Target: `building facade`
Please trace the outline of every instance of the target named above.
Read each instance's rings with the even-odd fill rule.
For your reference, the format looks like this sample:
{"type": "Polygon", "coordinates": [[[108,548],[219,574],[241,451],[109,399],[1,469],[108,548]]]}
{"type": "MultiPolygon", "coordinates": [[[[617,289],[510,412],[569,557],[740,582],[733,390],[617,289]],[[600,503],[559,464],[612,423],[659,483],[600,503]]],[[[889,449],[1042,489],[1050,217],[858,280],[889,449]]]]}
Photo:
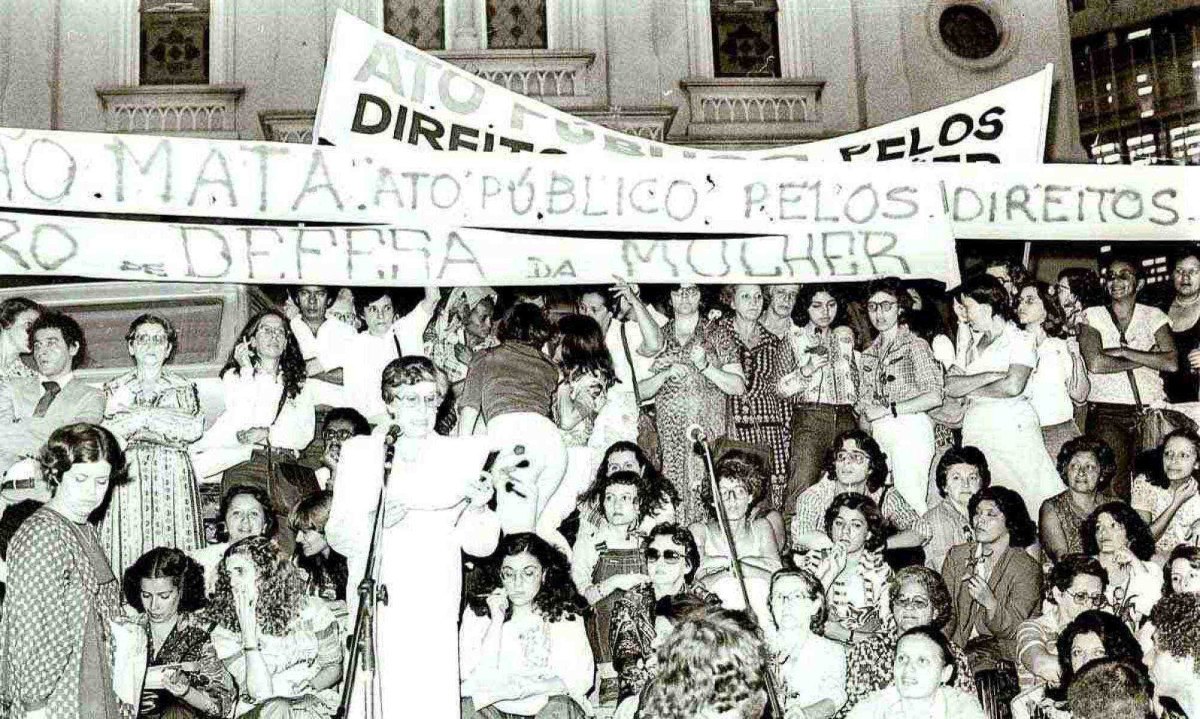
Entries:
{"type": "Polygon", "coordinates": [[[172,133],[228,138],[309,142],[333,18],[340,8],[494,82],[607,126],[657,140],[696,146],[753,148],[802,142],[852,132],[945,104],[1055,65],[1056,85],[1048,160],[1085,160],[1079,140],[1075,90],[1067,75],[1071,58],[1067,6],[1045,0],[584,0],[44,0],[0,0],[0,126],[85,131],[172,133]]]}

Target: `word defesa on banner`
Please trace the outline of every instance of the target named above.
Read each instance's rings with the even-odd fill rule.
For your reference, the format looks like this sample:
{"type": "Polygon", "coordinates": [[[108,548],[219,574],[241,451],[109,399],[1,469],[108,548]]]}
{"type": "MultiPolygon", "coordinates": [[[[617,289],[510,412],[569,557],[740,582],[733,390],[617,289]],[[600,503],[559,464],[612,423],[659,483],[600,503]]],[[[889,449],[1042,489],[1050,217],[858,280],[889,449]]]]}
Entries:
{"type": "Polygon", "coordinates": [[[900,234],[886,229],[818,229],[789,236],[580,237],[471,229],[364,225],[338,227],[246,226],[84,219],[53,215],[0,213],[0,274],[67,275],[103,278],[168,281],[400,286],[605,284],[618,277],[644,282],[753,283],[865,280],[875,276],[934,277],[956,285],[958,264],[953,254],[913,233],[900,234]]]}
{"type": "Polygon", "coordinates": [[[630,157],[849,162],[918,161],[984,163],[1039,163],[1043,161],[1053,66],[990,91],[941,107],[861,132],[802,145],[754,151],[713,151],[675,146],[617,132],[494,84],[399,40],[344,11],[339,11],[334,25],[313,135],[316,141],[332,144],[382,143],[413,149],[483,153],[596,153],[608,157],[630,157]]]}

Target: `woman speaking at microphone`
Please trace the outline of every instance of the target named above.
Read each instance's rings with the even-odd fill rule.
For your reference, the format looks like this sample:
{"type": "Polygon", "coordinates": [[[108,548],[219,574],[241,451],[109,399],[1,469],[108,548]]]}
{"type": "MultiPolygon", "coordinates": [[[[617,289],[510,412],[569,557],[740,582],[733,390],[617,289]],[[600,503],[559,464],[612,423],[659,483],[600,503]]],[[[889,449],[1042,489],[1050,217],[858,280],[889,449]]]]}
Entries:
{"type": "Polygon", "coordinates": [[[377,540],[375,579],[388,590],[387,604],[377,604],[375,675],[363,673],[345,678],[356,683],[350,716],[363,716],[368,703],[375,705],[375,716],[420,716],[427,719],[459,719],[458,613],[461,593],[461,552],[486,557],[496,548],[500,529],[498,518],[487,506],[494,488],[482,473],[490,445],[486,438],[445,438],[434,435],[436,414],[448,387],[446,376],[425,357],[406,356],[389,363],[382,373],[382,393],[390,420],[368,436],[350,438],[342,447],[337,476],[347,478],[337,486],[325,532],[330,545],[348,559],[350,586],[347,596],[353,618],[359,601],[355,589],[364,574],[382,488],[381,534],[377,540]]]}

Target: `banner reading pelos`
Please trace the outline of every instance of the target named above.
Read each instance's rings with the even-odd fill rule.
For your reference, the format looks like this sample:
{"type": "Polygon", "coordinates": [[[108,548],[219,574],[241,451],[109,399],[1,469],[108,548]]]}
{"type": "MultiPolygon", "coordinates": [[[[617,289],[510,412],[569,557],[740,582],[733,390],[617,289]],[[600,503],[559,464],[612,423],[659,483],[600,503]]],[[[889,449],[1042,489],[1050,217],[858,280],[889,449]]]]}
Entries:
{"type": "Polygon", "coordinates": [[[1053,68],[1049,65],[1037,73],[967,99],[860,132],[806,144],[755,151],[703,150],[670,145],[614,131],[487,81],[381,31],[340,9],[334,24],[313,134],[314,141],[334,144],[381,143],[401,148],[486,153],[598,153],[608,158],[635,157],[843,162],[913,161],[1022,164],[1043,163],[1053,68]]]}

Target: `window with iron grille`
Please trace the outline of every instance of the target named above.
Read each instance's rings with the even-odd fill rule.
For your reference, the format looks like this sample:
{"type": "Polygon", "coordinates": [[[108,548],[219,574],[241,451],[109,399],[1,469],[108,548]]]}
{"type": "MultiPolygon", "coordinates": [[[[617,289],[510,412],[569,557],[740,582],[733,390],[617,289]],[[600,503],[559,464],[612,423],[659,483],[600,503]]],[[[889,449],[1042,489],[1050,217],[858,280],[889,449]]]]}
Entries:
{"type": "Polygon", "coordinates": [[[1104,164],[1200,164],[1200,7],[1159,16],[1151,22],[1078,39],[1072,42],[1074,72],[1081,136],[1093,162],[1104,164]]]}
{"type": "Polygon", "coordinates": [[[140,65],[139,82],[143,85],[184,85],[205,84],[209,83],[209,0],[193,0],[186,2],[159,0],[142,0],[140,4],[140,65]]]}
{"type": "Polygon", "coordinates": [[[548,44],[546,0],[486,0],[487,33],[487,45],[489,49],[547,49],[548,44]]]}
{"type": "Polygon", "coordinates": [[[423,50],[445,50],[445,0],[384,0],[384,28],[387,33],[423,50]]]}
{"type": "Polygon", "coordinates": [[[711,4],[711,19],[713,37],[714,73],[716,77],[780,77],[778,24],[777,20],[778,6],[775,0],[714,0],[711,4]]]}

